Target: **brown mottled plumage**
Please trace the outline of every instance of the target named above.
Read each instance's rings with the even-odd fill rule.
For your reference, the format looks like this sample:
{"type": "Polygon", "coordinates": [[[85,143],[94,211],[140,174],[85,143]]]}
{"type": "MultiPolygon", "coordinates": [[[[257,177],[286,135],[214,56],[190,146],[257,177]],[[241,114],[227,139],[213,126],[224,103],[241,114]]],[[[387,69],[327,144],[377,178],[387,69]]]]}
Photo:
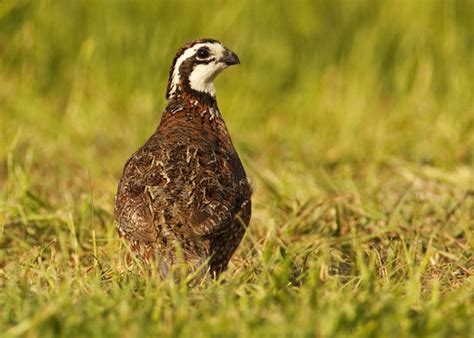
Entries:
{"type": "Polygon", "coordinates": [[[119,234],[128,241],[134,251],[147,262],[155,262],[162,276],[166,277],[181,257],[194,269],[199,268],[204,263],[208,264],[208,269],[214,277],[225,270],[232,255],[240,243],[251,217],[251,187],[218,108],[212,83],[216,75],[226,67],[240,62],[236,54],[225,48],[220,42],[210,39],[200,39],[187,44],[178,51],[171,68],[167,91],[168,104],[157,129],[144,145],[127,160],[118,188],[115,205],[115,218],[119,234]]]}

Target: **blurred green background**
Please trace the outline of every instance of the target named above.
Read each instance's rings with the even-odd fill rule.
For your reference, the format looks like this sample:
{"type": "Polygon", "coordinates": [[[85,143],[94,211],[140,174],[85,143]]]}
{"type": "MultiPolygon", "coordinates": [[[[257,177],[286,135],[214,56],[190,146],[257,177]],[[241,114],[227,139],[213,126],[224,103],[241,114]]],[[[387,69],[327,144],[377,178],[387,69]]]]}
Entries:
{"type": "Polygon", "coordinates": [[[66,336],[83,331],[87,336],[203,333],[203,327],[221,337],[225,333],[248,335],[255,333],[370,336],[462,336],[472,329],[472,314],[472,275],[474,155],[474,0],[288,1],[0,0],[0,316],[10,336],[66,336]],[[216,81],[218,104],[255,188],[252,224],[227,274],[228,283],[195,290],[159,284],[128,271],[119,260],[123,253],[113,226],[113,199],[122,168],[129,155],[145,142],[157,126],[166,103],[164,98],[170,64],[177,50],[184,42],[201,37],[217,38],[240,56],[241,66],[227,69],[216,81]],[[330,278],[334,261],[352,266],[351,275],[330,278]],[[443,292],[460,287],[456,295],[443,292]]]}
{"type": "Polygon", "coordinates": [[[87,168],[94,175],[118,175],[124,159],[152,133],[165,106],[164,95],[170,63],[179,45],[198,37],[215,37],[239,54],[243,64],[226,72],[217,81],[218,101],[239,150],[256,162],[298,162],[312,168],[323,165],[379,163],[395,158],[446,167],[472,164],[474,132],[473,78],[474,74],[474,3],[470,1],[199,1],[6,1],[0,3],[0,104],[2,132],[0,158],[3,162],[13,145],[20,158],[28,149],[38,165],[54,172],[77,166],[79,173],[87,168]]]}

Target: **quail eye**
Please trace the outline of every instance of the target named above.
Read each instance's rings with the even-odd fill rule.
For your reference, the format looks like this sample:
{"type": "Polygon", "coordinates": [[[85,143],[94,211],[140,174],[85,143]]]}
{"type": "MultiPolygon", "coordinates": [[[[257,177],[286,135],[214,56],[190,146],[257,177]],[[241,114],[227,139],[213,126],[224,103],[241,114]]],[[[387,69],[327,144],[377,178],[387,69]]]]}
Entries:
{"type": "Polygon", "coordinates": [[[209,50],[207,48],[201,47],[203,48],[198,49],[197,54],[198,57],[202,59],[205,58],[207,58],[209,55],[209,50]]]}

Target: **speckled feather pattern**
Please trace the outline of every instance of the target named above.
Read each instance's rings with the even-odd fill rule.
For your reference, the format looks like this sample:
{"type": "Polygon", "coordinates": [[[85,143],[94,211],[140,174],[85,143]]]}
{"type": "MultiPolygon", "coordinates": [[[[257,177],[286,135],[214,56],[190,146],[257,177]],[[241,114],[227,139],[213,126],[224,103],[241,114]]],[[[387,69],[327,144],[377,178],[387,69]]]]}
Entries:
{"type": "MultiPolygon", "coordinates": [[[[189,90],[184,82],[169,101],[157,129],[141,148],[136,151],[126,163],[118,188],[115,205],[115,216],[118,232],[141,258],[151,264],[156,264],[162,276],[166,277],[181,257],[193,269],[199,268],[203,263],[208,264],[207,270],[215,277],[226,269],[229,261],[242,239],[251,218],[251,187],[214,98],[189,90]]],[[[189,72],[193,67],[188,64],[193,60],[187,60],[181,67],[189,72]]]]}

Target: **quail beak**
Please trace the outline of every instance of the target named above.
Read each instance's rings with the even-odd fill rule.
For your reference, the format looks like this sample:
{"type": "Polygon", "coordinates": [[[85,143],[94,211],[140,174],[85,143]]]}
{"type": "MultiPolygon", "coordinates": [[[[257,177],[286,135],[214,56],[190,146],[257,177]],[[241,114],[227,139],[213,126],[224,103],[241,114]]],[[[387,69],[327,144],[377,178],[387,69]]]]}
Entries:
{"type": "Polygon", "coordinates": [[[221,60],[221,62],[225,63],[228,66],[239,64],[240,64],[240,60],[238,56],[233,52],[229,50],[228,50],[224,56],[221,60]]]}

